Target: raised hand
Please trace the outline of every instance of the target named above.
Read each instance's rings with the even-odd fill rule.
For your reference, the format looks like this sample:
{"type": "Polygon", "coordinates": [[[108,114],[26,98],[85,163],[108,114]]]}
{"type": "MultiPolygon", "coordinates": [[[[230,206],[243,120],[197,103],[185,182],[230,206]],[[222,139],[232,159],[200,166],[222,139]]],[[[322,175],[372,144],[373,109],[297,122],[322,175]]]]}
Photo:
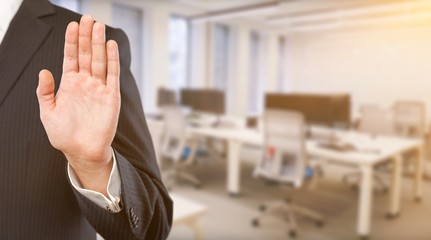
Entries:
{"type": "Polygon", "coordinates": [[[115,41],[111,40],[106,43],[105,36],[105,25],[98,22],[94,23],[92,16],[82,16],[80,23],[72,22],[67,26],[64,52],[63,73],[58,92],[54,94],[54,77],[48,70],[42,70],[39,75],[39,85],[37,89],[37,93],[40,109],[40,117],[52,145],[57,149],[63,152],[78,176],[83,187],[106,194],[106,188],[112,166],[112,159],[111,146],[117,127],[120,108],[119,72],[120,72],[118,47],[115,41]]]}

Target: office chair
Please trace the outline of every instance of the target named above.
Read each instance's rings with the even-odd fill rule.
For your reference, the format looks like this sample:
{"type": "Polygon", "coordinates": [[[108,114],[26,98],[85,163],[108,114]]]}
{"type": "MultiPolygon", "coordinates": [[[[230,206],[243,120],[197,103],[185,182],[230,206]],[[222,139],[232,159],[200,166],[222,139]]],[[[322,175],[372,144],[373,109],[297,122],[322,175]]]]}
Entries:
{"type": "MultiPolygon", "coordinates": [[[[313,170],[309,165],[305,149],[305,124],[303,115],[299,113],[285,110],[266,110],[264,117],[264,145],[266,152],[262,158],[258,162],[254,171],[254,176],[278,183],[283,187],[287,187],[291,190],[295,189],[304,188],[315,179],[316,175],[313,170]]],[[[297,229],[294,212],[299,213],[314,220],[318,226],[323,226],[323,217],[319,214],[311,210],[292,203],[290,200],[286,201],[282,200],[265,204],[260,207],[261,212],[260,216],[252,220],[252,225],[256,227],[260,225],[260,219],[267,214],[273,212],[277,212],[281,209],[289,222],[289,228],[288,232],[291,237],[295,237],[297,229]]]]}
{"type": "MultiPolygon", "coordinates": [[[[365,105],[360,108],[361,115],[357,131],[369,134],[376,137],[379,136],[389,136],[395,134],[393,115],[390,109],[386,109],[375,105],[365,105]]],[[[376,187],[380,190],[385,193],[388,191],[388,186],[383,179],[380,173],[376,172],[373,177],[375,182],[377,183],[376,187]]],[[[348,173],[343,176],[343,181],[348,182],[352,179],[354,179],[356,184],[360,177],[360,171],[355,171],[352,173],[348,173]]],[[[383,169],[387,168],[387,163],[383,163],[382,165],[377,166],[377,169],[383,170],[383,169]]]]}
{"type": "Polygon", "coordinates": [[[185,120],[182,110],[178,107],[174,106],[167,106],[163,108],[164,131],[161,143],[160,156],[163,158],[172,160],[173,164],[172,169],[166,171],[163,175],[165,179],[167,187],[171,188],[173,183],[177,180],[184,180],[190,182],[197,188],[201,187],[201,182],[194,176],[186,172],[185,168],[193,163],[197,147],[196,141],[192,138],[187,139],[185,120]]]}
{"type": "MultiPolygon", "coordinates": [[[[421,102],[417,101],[399,101],[394,104],[393,108],[394,118],[395,132],[397,136],[405,137],[409,138],[422,139],[426,144],[426,128],[425,124],[426,118],[425,104],[421,102]]],[[[412,151],[413,152],[408,152],[403,156],[408,161],[404,161],[404,165],[405,173],[411,175],[414,170],[414,165],[412,163],[416,157],[416,152],[412,151]]]]}
{"type": "Polygon", "coordinates": [[[392,112],[388,109],[382,108],[376,105],[365,105],[361,107],[360,112],[361,115],[359,124],[358,131],[370,134],[376,136],[380,135],[384,135],[389,136],[395,133],[393,116],[392,112]]]}
{"type": "Polygon", "coordinates": [[[421,102],[411,101],[398,101],[393,105],[394,119],[395,131],[397,135],[406,137],[421,138],[425,137],[425,118],[426,120],[425,111],[425,104],[421,102]]]}

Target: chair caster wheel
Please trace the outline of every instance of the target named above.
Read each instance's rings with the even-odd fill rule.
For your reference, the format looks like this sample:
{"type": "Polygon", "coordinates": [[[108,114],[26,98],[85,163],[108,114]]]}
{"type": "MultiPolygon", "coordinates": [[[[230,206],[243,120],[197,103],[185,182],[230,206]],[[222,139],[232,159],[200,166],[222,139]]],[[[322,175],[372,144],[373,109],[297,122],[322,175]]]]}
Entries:
{"type": "MultiPolygon", "coordinates": [[[[319,170],[318,173],[318,174],[320,177],[324,177],[325,175],[324,171],[323,170],[319,170]]],[[[347,179],[346,180],[347,182],[347,179]]]]}
{"type": "Polygon", "coordinates": [[[364,236],[359,236],[359,239],[362,240],[367,240],[370,238],[366,235],[362,235],[364,236]]]}
{"type": "Polygon", "coordinates": [[[386,217],[388,220],[392,220],[395,219],[399,217],[400,213],[392,214],[394,213],[388,213],[387,215],[386,213],[386,217]]]}
{"type": "Polygon", "coordinates": [[[252,222],[252,226],[255,227],[259,227],[260,223],[258,219],[253,219],[252,222]]]}
{"type": "Polygon", "coordinates": [[[241,195],[238,193],[229,193],[229,195],[228,193],[229,197],[233,198],[237,198],[241,195]]]}
{"type": "Polygon", "coordinates": [[[297,236],[297,234],[295,230],[290,230],[292,231],[289,231],[288,235],[292,238],[296,238],[297,236]]]}
{"type": "Polygon", "coordinates": [[[259,208],[260,211],[262,212],[266,211],[266,206],[265,205],[261,205],[259,208]]]}
{"type": "Polygon", "coordinates": [[[316,226],[319,227],[319,228],[324,226],[324,221],[316,221],[316,226]]]}

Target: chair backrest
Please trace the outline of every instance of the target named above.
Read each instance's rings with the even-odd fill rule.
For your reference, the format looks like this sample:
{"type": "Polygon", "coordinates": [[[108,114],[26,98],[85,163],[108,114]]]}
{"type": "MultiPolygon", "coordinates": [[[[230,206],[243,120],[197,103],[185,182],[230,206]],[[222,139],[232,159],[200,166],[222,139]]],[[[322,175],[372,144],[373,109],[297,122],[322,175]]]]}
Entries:
{"type": "Polygon", "coordinates": [[[175,161],[181,160],[181,156],[183,152],[185,146],[186,140],[186,135],[185,120],[184,115],[180,107],[172,106],[167,106],[163,108],[163,114],[164,126],[163,135],[161,143],[160,153],[161,157],[170,158],[175,161]]]}
{"type": "Polygon", "coordinates": [[[395,131],[394,130],[394,123],[392,113],[390,109],[386,109],[375,105],[365,105],[361,107],[360,112],[361,115],[358,128],[359,131],[367,133],[374,135],[394,135],[395,131]]]}
{"type": "Polygon", "coordinates": [[[255,170],[254,175],[279,182],[292,184],[297,187],[301,186],[304,179],[305,171],[307,160],[305,149],[305,121],[303,115],[299,113],[286,110],[266,110],[264,114],[264,155],[257,164],[255,170]]]}
{"type": "Polygon", "coordinates": [[[395,103],[393,107],[395,128],[396,133],[401,136],[410,137],[416,137],[421,138],[425,136],[426,131],[425,120],[426,122],[425,109],[425,104],[421,102],[413,101],[400,101],[395,103]]]}

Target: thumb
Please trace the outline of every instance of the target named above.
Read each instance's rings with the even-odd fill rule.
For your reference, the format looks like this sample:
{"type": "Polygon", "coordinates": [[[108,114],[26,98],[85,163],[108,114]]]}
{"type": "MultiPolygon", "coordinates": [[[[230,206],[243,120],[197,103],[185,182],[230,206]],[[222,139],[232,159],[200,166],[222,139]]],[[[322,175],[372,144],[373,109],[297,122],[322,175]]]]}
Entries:
{"type": "Polygon", "coordinates": [[[40,107],[41,112],[49,110],[51,108],[53,108],[55,103],[54,88],[55,87],[54,78],[51,72],[45,69],[39,72],[39,84],[36,91],[40,107]]]}

